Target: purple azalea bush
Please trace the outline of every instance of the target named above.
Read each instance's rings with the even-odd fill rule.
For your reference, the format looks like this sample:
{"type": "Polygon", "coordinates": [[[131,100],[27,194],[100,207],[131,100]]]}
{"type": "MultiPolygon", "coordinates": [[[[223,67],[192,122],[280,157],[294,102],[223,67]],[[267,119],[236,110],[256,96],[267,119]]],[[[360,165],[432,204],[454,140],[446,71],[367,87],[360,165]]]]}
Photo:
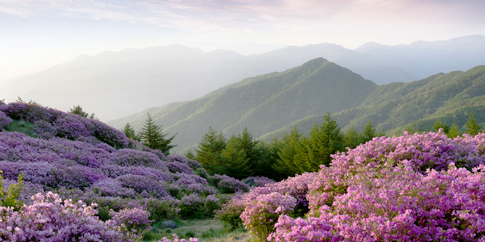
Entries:
{"type": "Polygon", "coordinates": [[[276,183],[253,189],[248,193],[232,200],[218,211],[218,217],[231,218],[240,211],[240,217],[251,233],[263,240],[274,241],[485,241],[485,160],[484,153],[485,135],[467,136],[450,139],[442,132],[410,135],[406,133],[402,136],[389,138],[385,137],[376,138],[349,151],[333,155],[333,161],[329,167],[323,166],[318,173],[308,173],[276,183]],[[271,209],[267,196],[274,193],[295,199],[295,204],[300,204],[307,207],[308,212],[304,218],[297,217],[291,212],[292,206],[280,206],[286,213],[275,215],[277,209],[271,209]]]}
{"type": "Polygon", "coordinates": [[[5,129],[12,121],[13,120],[4,113],[5,112],[0,111],[0,131],[5,129]]]}

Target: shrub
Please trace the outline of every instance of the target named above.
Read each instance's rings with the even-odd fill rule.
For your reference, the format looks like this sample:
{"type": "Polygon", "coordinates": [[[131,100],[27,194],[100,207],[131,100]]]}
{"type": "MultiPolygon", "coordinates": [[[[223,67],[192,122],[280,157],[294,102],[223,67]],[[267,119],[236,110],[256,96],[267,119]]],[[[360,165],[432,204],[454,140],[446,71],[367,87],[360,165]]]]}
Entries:
{"type": "Polygon", "coordinates": [[[12,119],[6,115],[6,114],[1,111],[0,112],[0,131],[1,131],[8,127],[9,125],[12,121],[12,119]]]}
{"type": "Polygon", "coordinates": [[[293,197],[288,195],[283,195],[275,192],[270,194],[258,196],[257,200],[251,203],[248,203],[240,216],[243,221],[246,228],[253,235],[257,237],[262,241],[266,241],[270,233],[274,232],[274,225],[280,215],[285,214],[292,210],[296,205],[297,200],[293,197]]]}
{"type": "Polygon", "coordinates": [[[143,210],[139,208],[126,208],[116,212],[112,210],[110,212],[111,219],[117,224],[124,224],[127,230],[136,233],[140,233],[147,230],[151,229],[151,226],[149,224],[153,221],[148,219],[150,212],[143,210]]]}
{"type": "Polygon", "coordinates": [[[217,188],[218,187],[222,193],[233,193],[239,191],[249,192],[249,186],[243,182],[234,178],[228,176],[224,174],[224,175],[215,174],[212,178],[217,188]]]}
{"type": "Polygon", "coordinates": [[[194,194],[187,195],[183,197],[182,198],[179,206],[180,210],[179,215],[183,217],[184,218],[200,218],[204,216],[204,199],[198,195],[193,193],[194,194]]]}
{"type": "Polygon", "coordinates": [[[57,194],[49,192],[45,196],[38,194],[32,197],[33,201],[32,205],[24,207],[21,211],[15,212],[10,208],[0,207],[0,213],[3,221],[0,225],[0,239],[10,241],[69,241],[73,240],[86,241],[133,241],[135,236],[129,231],[110,220],[106,222],[101,221],[96,215],[96,211],[93,206],[88,206],[81,202],[72,204],[70,200],[61,200],[57,194]]]}

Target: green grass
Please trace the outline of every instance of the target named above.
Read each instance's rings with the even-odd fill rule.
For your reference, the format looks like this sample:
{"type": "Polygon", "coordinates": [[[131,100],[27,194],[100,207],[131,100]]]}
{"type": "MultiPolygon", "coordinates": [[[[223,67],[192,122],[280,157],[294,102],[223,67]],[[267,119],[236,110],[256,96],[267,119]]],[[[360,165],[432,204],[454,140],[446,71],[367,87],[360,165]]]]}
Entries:
{"type": "Polygon", "coordinates": [[[7,128],[7,131],[11,131],[12,132],[14,131],[22,133],[32,137],[34,136],[32,132],[32,129],[34,125],[33,123],[22,120],[18,120],[14,119],[9,125],[7,128]]]}
{"type": "Polygon", "coordinates": [[[227,241],[231,242],[249,242],[254,241],[250,236],[248,232],[242,228],[233,231],[229,231],[225,228],[223,226],[221,221],[213,219],[200,219],[196,220],[174,220],[178,227],[175,229],[163,228],[161,227],[162,221],[158,222],[154,224],[152,230],[147,232],[144,236],[143,242],[155,242],[159,240],[163,237],[172,238],[172,234],[176,234],[180,238],[188,239],[191,237],[198,238],[200,242],[223,242],[227,241]]]}

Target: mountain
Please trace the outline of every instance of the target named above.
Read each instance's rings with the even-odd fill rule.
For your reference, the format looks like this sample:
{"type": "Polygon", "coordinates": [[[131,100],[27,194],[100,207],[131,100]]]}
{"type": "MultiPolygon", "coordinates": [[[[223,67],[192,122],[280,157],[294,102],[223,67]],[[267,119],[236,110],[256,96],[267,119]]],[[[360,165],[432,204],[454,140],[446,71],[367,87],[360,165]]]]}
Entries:
{"type": "Polygon", "coordinates": [[[436,73],[444,72],[445,73],[457,70],[467,70],[475,66],[485,64],[485,35],[470,35],[447,40],[427,42],[429,41],[419,41],[406,45],[387,46],[375,43],[368,43],[363,45],[355,50],[388,65],[398,67],[402,70],[415,76],[421,79],[436,73]]]}
{"type": "Polygon", "coordinates": [[[469,115],[473,111],[478,121],[485,120],[485,66],[478,66],[466,71],[456,71],[445,74],[439,73],[418,81],[378,85],[347,69],[321,58],[317,58],[302,65],[283,72],[277,72],[246,79],[215,91],[193,101],[174,104],[173,109],[167,106],[148,110],[120,119],[109,122],[113,127],[121,128],[128,122],[137,129],[143,125],[147,112],[151,113],[158,124],[162,124],[165,132],[172,134],[178,133],[174,141],[178,146],[173,150],[181,152],[195,146],[210,126],[226,135],[237,134],[246,126],[255,138],[267,141],[290,130],[295,126],[302,132],[306,134],[316,122],[321,123],[326,112],[331,112],[333,117],[344,131],[352,127],[361,131],[368,122],[372,121],[377,130],[385,130],[387,135],[400,134],[406,129],[432,130],[433,124],[438,118],[450,125],[454,122],[463,129],[469,115]]]}
{"type": "Polygon", "coordinates": [[[281,72],[276,72],[247,79],[208,94],[198,99],[181,104],[174,108],[170,109],[163,107],[158,110],[147,110],[131,116],[109,122],[113,127],[122,128],[128,121],[134,128],[139,128],[143,125],[147,111],[151,113],[156,122],[163,125],[165,133],[178,134],[172,143],[179,145],[174,149],[179,150],[195,145],[210,126],[227,134],[237,134],[246,126],[257,137],[281,128],[288,124],[296,121],[303,117],[315,115],[322,115],[328,112],[334,113],[356,107],[362,103],[368,95],[374,91],[378,86],[374,83],[347,69],[321,58],[317,58],[307,62],[300,66],[281,72]]]}
{"type": "Polygon", "coordinates": [[[234,52],[221,50],[206,52],[196,49],[175,45],[142,49],[128,49],[116,52],[107,51],[94,56],[81,56],[73,60],[40,72],[0,83],[0,97],[12,101],[19,96],[25,100],[33,100],[43,105],[55,107],[66,111],[74,105],[81,105],[83,109],[103,120],[109,120],[125,116],[153,106],[159,107],[169,103],[190,100],[200,97],[214,90],[239,81],[245,78],[288,69],[315,58],[323,57],[378,83],[384,83],[413,80],[415,77],[396,67],[385,65],[364,54],[332,44],[320,44],[300,47],[288,47],[258,55],[243,56],[234,52]]]}
{"type": "MultiPolygon", "coordinates": [[[[463,130],[471,112],[475,114],[476,119],[483,125],[485,118],[485,66],[477,66],[464,72],[456,71],[445,74],[441,73],[433,75],[422,80],[406,83],[393,83],[379,86],[357,107],[334,113],[333,117],[344,130],[353,127],[362,130],[367,121],[372,121],[377,130],[385,130],[387,135],[401,135],[404,130],[410,129],[423,131],[428,130],[433,130],[432,126],[438,119],[450,126],[455,122],[463,130]]],[[[280,129],[260,137],[263,140],[269,140],[274,136],[278,136],[296,126],[303,132],[307,133],[315,122],[322,122],[321,114],[312,116],[307,116],[280,129]]]]}

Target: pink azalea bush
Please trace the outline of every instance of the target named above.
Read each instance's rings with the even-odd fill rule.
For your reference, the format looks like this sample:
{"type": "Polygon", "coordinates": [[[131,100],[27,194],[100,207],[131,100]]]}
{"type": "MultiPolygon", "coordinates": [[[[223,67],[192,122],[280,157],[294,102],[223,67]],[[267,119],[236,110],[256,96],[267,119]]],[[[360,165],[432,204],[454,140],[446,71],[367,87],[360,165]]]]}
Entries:
{"type": "Polygon", "coordinates": [[[184,239],[179,239],[177,235],[175,234],[172,235],[173,239],[174,240],[171,240],[165,237],[161,238],[163,239],[158,241],[159,242],[198,242],[198,239],[196,238],[190,238],[188,241],[184,239]]]}
{"type": "Polygon", "coordinates": [[[246,228],[253,235],[262,240],[266,239],[270,233],[274,232],[274,225],[280,215],[285,214],[296,206],[296,200],[294,197],[287,195],[283,195],[274,191],[274,193],[258,196],[255,201],[247,204],[244,211],[240,216],[243,221],[246,228]]]}
{"type": "MultiPolygon", "coordinates": [[[[318,173],[313,173],[312,181],[307,185],[306,196],[309,211],[305,219],[290,217],[291,213],[279,216],[270,233],[267,237],[260,236],[262,240],[275,241],[485,241],[485,178],[484,153],[485,136],[481,135],[450,139],[440,132],[410,135],[388,138],[375,138],[371,141],[345,153],[340,153],[333,156],[333,161],[329,167],[322,166],[318,173]]],[[[258,196],[252,191],[240,199],[246,201],[241,217],[247,229],[253,229],[256,219],[275,214],[267,211],[254,209],[254,204],[264,201],[265,197],[258,196]],[[256,198],[254,203],[246,202],[256,198]]],[[[264,189],[256,188],[257,193],[263,193],[264,189]]]]}
{"type": "Polygon", "coordinates": [[[24,207],[20,212],[14,212],[12,208],[0,207],[0,241],[71,241],[74,239],[78,241],[133,241],[136,237],[122,225],[112,220],[105,222],[101,221],[95,216],[97,212],[94,206],[88,205],[88,206],[81,202],[73,203],[69,200],[61,200],[57,194],[49,192],[45,196],[38,194],[32,197],[34,204],[24,207]]]}

